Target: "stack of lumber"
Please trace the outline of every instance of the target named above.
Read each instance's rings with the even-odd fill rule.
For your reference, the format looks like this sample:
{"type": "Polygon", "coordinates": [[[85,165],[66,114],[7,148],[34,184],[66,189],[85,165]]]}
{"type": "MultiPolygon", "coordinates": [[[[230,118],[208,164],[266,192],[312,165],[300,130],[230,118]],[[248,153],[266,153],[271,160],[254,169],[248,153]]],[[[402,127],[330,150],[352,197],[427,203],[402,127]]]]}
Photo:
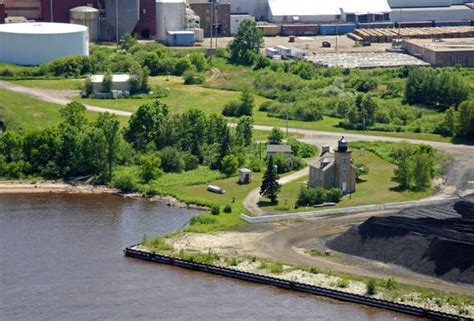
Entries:
{"type": "Polygon", "coordinates": [[[391,28],[377,29],[356,29],[353,33],[348,35],[349,38],[358,41],[366,41],[378,43],[391,42],[395,39],[399,38],[403,39],[416,38],[422,39],[441,38],[461,38],[474,37],[474,26],[458,26],[454,27],[436,27],[414,28],[405,28],[395,29],[391,28]]]}

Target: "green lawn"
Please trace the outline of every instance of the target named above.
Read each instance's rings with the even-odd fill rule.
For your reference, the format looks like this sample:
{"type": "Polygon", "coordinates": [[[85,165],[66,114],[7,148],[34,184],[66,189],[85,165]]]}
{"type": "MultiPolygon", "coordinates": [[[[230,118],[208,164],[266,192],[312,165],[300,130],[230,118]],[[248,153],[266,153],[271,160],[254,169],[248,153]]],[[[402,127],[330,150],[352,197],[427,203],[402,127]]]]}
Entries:
{"type": "Polygon", "coordinates": [[[83,85],[84,80],[80,79],[30,79],[26,80],[12,80],[11,82],[15,84],[27,87],[34,88],[39,88],[57,90],[81,90],[83,85]]]}
{"type": "Polygon", "coordinates": [[[216,220],[215,224],[196,224],[187,228],[188,231],[199,232],[204,232],[222,230],[234,230],[246,225],[246,223],[240,220],[240,213],[247,213],[246,209],[243,207],[242,202],[251,190],[257,188],[261,182],[262,173],[254,173],[252,183],[247,185],[242,185],[238,184],[238,176],[225,178],[223,174],[218,171],[213,171],[206,167],[201,165],[198,169],[180,174],[167,173],[147,186],[143,186],[142,191],[152,190],[155,193],[163,195],[170,195],[184,202],[209,206],[218,205],[221,207],[221,213],[216,216],[206,213],[199,216],[216,220]],[[209,184],[216,185],[226,190],[226,194],[217,194],[206,191],[209,184]],[[223,207],[229,204],[232,208],[232,213],[223,213],[223,207]]]}
{"type": "MultiPolygon", "coordinates": [[[[60,120],[60,115],[59,111],[62,106],[41,101],[33,98],[6,90],[0,88],[0,119],[6,123],[8,129],[24,130],[31,129],[38,129],[56,125],[60,120]]],[[[98,114],[93,112],[86,112],[88,119],[92,121],[96,119],[98,114]]],[[[126,123],[127,119],[123,117],[119,117],[122,125],[126,123]]]]}
{"type": "MultiPolygon", "coordinates": [[[[356,187],[356,192],[351,195],[344,196],[341,202],[334,207],[349,207],[363,205],[416,200],[426,197],[432,194],[434,190],[429,190],[422,192],[405,191],[401,192],[397,191],[397,183],[391,180],[395,166],[370,152],[366,151],[364,155],[360,155],[359,151],[354,149],[353,156],[354,160],[360,161],[369,167],[369,175],[362,177],[363,181],[358,183],[356,187]]],[[[312,210],[315,208],[302,208],[294,209],[299,189],[309,178],[308,176],[283,186],[279,195],[279,205],[264,207],[265,211],[276,213],[277,212],[284,212],[289,210],[297,212],[312,210]],[[288,199],[287,204],[284,199],[288,199]]]]}

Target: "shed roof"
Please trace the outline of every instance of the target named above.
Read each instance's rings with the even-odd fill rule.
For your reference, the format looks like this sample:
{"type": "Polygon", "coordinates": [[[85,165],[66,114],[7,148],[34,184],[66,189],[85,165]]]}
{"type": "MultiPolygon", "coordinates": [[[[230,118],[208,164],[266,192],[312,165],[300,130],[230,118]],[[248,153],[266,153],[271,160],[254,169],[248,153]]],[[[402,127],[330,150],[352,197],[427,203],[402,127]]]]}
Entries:
{"type": "Polygon", "coordinates": [[[286,144],[282,145],[269,144],[268,146],[267,144],[267,152],[272,153],[291,153],[291,146],[286,144]]]}
{"type": "MultiPolygon", "coordinates": [[[[123,82],[127,82],[130,80],[130,76],[127,74],[114,74],[112,77],[112,82],[116,83],[123,82]]],[[[94,83],[102,83],[104,78],[104,75],[93,75],[91,78],[91,82],[94,83]]]]}

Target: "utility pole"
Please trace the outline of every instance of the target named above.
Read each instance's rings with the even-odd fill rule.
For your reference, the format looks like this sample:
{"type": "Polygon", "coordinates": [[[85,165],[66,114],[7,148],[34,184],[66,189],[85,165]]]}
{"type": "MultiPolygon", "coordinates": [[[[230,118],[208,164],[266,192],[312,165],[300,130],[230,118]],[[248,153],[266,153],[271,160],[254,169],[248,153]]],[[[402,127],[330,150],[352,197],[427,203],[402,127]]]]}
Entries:
{"type": "Polygon", "coordinates": [[[287,140],[289,135],[288,131],[289,133],[289,127],[288,129],[289,125],[288,126],[289,117],[288,104],[286,104],[286,134],[287,140]]]}
{"type": "Polygon", "coordinates": [[[214,4],[215,4],[214,0],[211,0],[211,4],[210,21],[210,41],[211,57],[212,55],[213,44],[213,40],[214,22],[214,4]]]}
{"type": "Polygon", "coordinates": [[[54,12],[53,0],[50,0],[50,16],[51,22],[54,22],[54,15],[53,10],[54,12]]]}
{"type": "Polygon", "coordinates": [[[116,0],[115,4],[116,4],[115,8],[115,12],[116,18],[115,16],[116,30],[116,40],[117,48],[119,45],[119,28],[118,24],[119,20],[118,17],[119,13],[118,6],[118,1],[120,0],[116,0]]]}

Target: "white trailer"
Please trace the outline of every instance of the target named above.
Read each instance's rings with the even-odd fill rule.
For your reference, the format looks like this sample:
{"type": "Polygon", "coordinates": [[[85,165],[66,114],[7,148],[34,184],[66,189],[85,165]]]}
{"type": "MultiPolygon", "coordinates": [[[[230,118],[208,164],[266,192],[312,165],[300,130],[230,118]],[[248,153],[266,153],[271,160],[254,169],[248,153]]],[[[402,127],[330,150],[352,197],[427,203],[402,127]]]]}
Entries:
{"type": "Polygon", "coordinates": [[[291,49],[287,47],[279,45],[280,46],[276,46],[275,48],[278,52],[279,55],[284,58],[292,56],[291,55],[291,49]]]}

